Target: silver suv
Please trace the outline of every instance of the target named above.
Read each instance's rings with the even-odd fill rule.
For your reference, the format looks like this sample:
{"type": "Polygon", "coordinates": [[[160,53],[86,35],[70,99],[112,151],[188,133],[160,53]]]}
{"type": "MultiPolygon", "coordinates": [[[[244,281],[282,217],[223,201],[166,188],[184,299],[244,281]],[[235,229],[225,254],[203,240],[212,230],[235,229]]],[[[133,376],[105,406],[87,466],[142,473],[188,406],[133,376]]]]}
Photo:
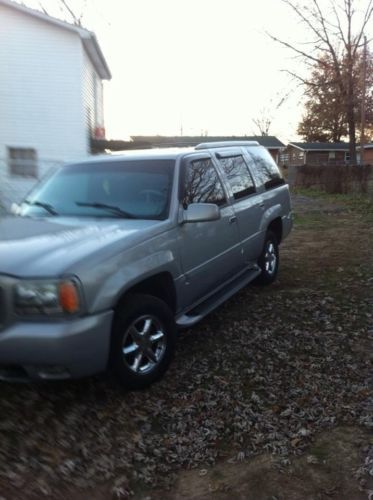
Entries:
{"type": "Polygon", "coordinates": [[[8,380],[39,380],[62,379],[85,376],[112,369],[124,386],[132,389],[145,387],[156,380],[165,372],[173,355],[178,328],[189,328],[251,281],[267,285],[276,279],[279,262],[278,245],[291,231],[292,219],[288,188],[270,154],[255,142],[203,143],[191,149],[133,151],[122,155],[101,157],[63,167],[33,190],[18,209],[18,216],[0,217],[0,378],[8,380]]]}

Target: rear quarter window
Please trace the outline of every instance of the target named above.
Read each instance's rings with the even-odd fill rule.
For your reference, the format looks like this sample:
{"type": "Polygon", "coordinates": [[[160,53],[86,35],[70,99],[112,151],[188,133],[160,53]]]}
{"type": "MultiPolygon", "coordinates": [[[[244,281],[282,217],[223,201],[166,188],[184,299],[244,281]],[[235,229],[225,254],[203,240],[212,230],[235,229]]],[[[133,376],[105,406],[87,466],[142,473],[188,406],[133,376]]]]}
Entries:
{"type": "Polygon", "coordinates": [[[278,167],[270,154],[266,149],[258,148],[248,151],[248,152],[252,160],[250,163],[251,171],[257,186],[261,186],[263,185],[266,190],[284,184],[285,182],[278,167]]]}

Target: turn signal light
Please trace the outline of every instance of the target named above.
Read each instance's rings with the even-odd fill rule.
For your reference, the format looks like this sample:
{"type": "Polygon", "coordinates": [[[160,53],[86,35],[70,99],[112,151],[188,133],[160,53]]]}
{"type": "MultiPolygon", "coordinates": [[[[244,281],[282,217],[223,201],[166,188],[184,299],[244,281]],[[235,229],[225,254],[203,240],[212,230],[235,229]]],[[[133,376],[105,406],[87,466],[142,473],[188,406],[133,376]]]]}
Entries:
{"type": "Polygon", "coordinates": [[[65,312],[72,313],[76,313],[80,308],[78,291],[72,282],[62,282],[59,287],[59,301],[61,306],[65,312]]]}

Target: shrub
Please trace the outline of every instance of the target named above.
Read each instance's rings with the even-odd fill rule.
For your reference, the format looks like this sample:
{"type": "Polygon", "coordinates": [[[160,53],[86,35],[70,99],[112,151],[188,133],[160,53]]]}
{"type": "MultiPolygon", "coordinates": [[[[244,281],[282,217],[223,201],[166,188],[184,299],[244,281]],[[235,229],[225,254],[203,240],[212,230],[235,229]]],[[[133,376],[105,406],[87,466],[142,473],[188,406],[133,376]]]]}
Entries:
{"type": "Polygon", "coordinates": [[[319,165],[315,166],[307,165],[296,167],[295,187],[317,188],[329,193],[335,194],[340,193],[344,194],[349,193],[361,193],[365,194],[373,190],[373,168],[371,165],[357,166],[337,166],[319,165]]]}

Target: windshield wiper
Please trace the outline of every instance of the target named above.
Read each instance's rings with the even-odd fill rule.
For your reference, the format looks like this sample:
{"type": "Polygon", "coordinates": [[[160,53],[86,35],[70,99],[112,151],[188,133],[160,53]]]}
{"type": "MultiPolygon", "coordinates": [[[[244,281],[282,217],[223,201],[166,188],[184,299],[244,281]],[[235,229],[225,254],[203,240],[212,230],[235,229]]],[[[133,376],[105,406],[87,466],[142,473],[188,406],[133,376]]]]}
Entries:
{"type": "Polygon", "coordinates": [[[132,214],[123,210],[119,207],[111,205],[98,202],[87,203],[85,202],[76,202],[74,203],[78,206],[87,207],[91,207],[101,209],[105,209],[118,216],[120,216],[126,218],[133,219],[138,218],[133,214],[132,214]]]}
{"type": "Polygon", "coordinates": [[[36,206],[44,208],[46,211],[52,215],[58,215],[58,213],[54,208],[52,205],[39,201],[36,200],[34,201],[25,200],[22,202],[31,206],[36,206]]]}

